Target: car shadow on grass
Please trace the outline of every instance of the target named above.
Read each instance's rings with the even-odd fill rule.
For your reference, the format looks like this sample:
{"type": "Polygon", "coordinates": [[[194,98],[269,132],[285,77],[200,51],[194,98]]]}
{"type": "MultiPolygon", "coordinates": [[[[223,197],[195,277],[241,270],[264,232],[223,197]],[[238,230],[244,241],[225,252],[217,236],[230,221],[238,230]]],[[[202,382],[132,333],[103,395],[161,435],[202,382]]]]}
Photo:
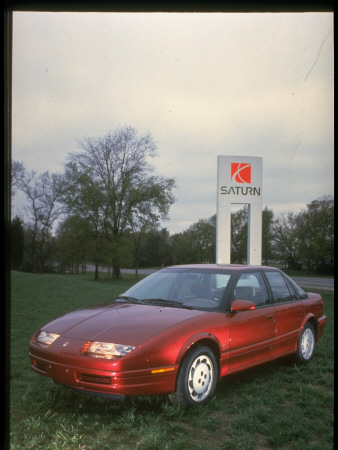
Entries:
{"type": "MultiPolygon", "coordinates": [[[[180,408],[172,407],[167,395],[131,397],[127,397],[122,400],[116,400],[102,397],[79,391],[54,383],[50,380],[46,380],[48,383],[41,406],[51,407],[61,413],[66,411],[73,414],[87,412],[92,415],[109,413],[110,417],[122,415],[127,411],[131,410],[143,412],[151,412],[156,414],[160,414],[164,411],[169,415],[174,412],[179,413],[180,408]]],[[[285,357],[280,359],[247,369],[224,377],[219,382],[214,395],[219,400],[225,400],[229,394],[233,395],[248,390],[253,389],[259,385],[263,385],[270,382],[276,373],[282,372],[295,366],[294,358],[290,357],[285,357]]],[[[208,407],[212,407],[213,402],[212,400],[210,406],[206,405],[208,407]]]]}
{"type": "Polygon", "coordinates": [[[132,397],[126,397],[122,400],[116,400],[99,396],[85,392],[77,391],[77,390],[62,386],[56,383],[51,382],[46,396],[44,402],[47,407],[51,407],[55,410],[61,413],[66,411],[73,414],[86,412],[91,415],[104,415],[108,413],[110,417],[122,415],[127,411],[132,410],[138,410],[142,412],[149,411],[160,413],[162,410],[162,405],[168,402],[167,396],[132,397]]]}
{"type": "Polygon", "coordinates": [[[226,396],[229,390],[233,393],[236,390],[242,391],[253,384],[256,385],[271,382],[273,377],[278,374],[282,375],[286,371],[292,369],[297,366],[294,355],[290,355],[278,359],[254,366],[232,374],[227,375],[220,380],[216,389],[215,394],[217,396],[226,396]]]}

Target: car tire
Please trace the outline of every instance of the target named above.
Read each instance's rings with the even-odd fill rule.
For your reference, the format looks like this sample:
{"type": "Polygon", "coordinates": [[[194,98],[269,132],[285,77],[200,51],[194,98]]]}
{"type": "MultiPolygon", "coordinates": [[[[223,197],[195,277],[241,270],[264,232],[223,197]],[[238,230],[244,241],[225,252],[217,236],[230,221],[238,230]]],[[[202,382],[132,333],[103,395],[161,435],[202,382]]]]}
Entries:
{"type": "Polygon", "coordinates": [[[208,402],[212,396],[215,390],[218,378],[218,365],[215,355],[209,347],[203,345],[195,347],[184,359],[178,374],[177,385],[176,392],[169,395],[170,400],[174,405],[178,405],[184,407],[188,407],[202,405],[208,402]]]}
{"type": "Polygon", "coordinates": [[[302,331],[298,340],[297,351],[296,355],[298,362],[304,363],[309,362],[312,358],[315,349],[316,335],[313,325],[308,322],[304,327],[302,331]]]}

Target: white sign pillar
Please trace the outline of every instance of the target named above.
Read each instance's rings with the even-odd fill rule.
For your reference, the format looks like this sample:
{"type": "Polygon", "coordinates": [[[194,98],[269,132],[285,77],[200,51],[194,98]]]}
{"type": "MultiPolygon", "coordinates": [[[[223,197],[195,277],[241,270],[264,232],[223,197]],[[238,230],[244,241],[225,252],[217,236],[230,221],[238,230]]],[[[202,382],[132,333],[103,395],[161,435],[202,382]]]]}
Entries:
{"type": "Polygon", "coordinates": [[[217,177],[217,216],[216,239],[216,260],[217,264],[230,264],[231,246],[231,204],[248,204],[248,248],[247,263],[253,265],[261,265],[262,253],[262,157],[232,156],[218,156],[217,177]]]}

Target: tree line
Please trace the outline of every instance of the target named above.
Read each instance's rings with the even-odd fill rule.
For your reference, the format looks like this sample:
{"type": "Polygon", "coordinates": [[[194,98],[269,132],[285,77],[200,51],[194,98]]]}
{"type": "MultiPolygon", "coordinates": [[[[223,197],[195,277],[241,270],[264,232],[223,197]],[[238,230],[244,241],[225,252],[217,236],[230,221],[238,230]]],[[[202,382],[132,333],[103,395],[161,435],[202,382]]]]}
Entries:
{"type": "MultiPolygon", "coordinates": [[[[77,273],[85,271],[87,263],[93,263],[95,267],[95,278],[99,279],[99,267],[103,266],[109,269],[113,278],[121,278],[121,267],[158,267],[173,264],[214,262],[216,251],[216,216],[200,220],[181,233],[170,235],[167,229],[160,226],[162,220],[166,219],[171,206],[174,202],[175,179],[157,176],[149,160],[156,156],[156,146],[150,134],[140,135],[132,127],[123,127],[98,138],[89,138],[79,143],[80,151],[68,154],[64,174],[46,172],[42,174],[27,171],[21,162],[12,161],[12,197],[19,190],[25,194],[26,202],[20,215],[11,220],[11,265],[13,269],[35,272],[77,273]]],[[[331,195],[313,201],[297,214],[287,213],[275,217],[273,211],[267,208],[262,211],[263,226],[262,243],[263,263],[268,264],[272,261],[279,261],[285,268],[294,269],[304,268],[314,273],[332,273],[334,265],[334,240],[333,227],[334,201],[331,195]]],[[[246,262],[248,209],[245,205],[241,210],[231,213],[231,233],[232,237],[231,262],[242,263],[246,262]]]]}

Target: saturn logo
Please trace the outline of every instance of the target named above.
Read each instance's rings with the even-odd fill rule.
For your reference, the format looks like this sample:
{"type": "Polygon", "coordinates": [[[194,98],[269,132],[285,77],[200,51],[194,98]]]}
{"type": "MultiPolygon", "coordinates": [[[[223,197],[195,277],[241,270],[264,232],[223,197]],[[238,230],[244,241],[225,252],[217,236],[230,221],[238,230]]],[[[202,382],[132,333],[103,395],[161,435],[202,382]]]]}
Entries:
{"type": "Polygon", "coordinates": [[[246,183],[250,184],[251,182],[251,164],[249,163],[231,163],[231,180],[233,180],[239,183],[246,183]]]}
{"type": "Polygon", "coordinates": [[[69,345],[69,341],[67,341],[63,343],[63,347],[65,347],[69,345]]]}

